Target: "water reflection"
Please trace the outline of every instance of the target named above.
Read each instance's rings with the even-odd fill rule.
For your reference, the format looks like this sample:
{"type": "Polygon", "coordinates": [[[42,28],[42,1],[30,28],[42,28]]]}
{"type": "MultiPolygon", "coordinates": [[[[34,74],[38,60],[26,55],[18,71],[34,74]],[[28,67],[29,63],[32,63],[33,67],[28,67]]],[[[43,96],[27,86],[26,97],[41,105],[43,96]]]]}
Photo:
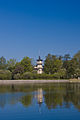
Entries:
{"type": "Polygon", "coordinates": [[[36,92],[35,97],[37,100],[38,104],[40,104],[41,105],[43,101],[43,92],[42,88],[38,88],[38,90],[36,92]]]}
{"type": "Polygon", "coordinates": [[[34,85],[35,84],[31,85],[16,85],[4,86],[0,86],[0,107],[3,108],[8,104],[13,105],[19,102],[19,104],[20,102],[23,106],[28,107],[32,104],[34,97],[36,100],[36,104],[39,104],[40,107],[43,102],[46,104],[46,105],[48,109],[54,109],[58,107],[61,107],[70,108],[73,103],[74,107],[78,109],[79,111],[80,109],[80,84],[72,84],[66,83],[68,84],[42,84],[44,85],[40,84],[34,85]]]}

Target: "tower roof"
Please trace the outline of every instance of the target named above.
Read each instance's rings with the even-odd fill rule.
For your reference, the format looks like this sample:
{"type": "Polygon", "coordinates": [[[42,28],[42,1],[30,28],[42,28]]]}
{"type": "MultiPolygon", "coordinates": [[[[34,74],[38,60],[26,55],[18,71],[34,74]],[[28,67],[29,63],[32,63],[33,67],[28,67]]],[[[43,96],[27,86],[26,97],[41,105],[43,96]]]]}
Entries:
{"type": "Polygon", "coordinates": [[[39,55],[39,59],[38,57],[37,61],[43,61],[39,55]]]}

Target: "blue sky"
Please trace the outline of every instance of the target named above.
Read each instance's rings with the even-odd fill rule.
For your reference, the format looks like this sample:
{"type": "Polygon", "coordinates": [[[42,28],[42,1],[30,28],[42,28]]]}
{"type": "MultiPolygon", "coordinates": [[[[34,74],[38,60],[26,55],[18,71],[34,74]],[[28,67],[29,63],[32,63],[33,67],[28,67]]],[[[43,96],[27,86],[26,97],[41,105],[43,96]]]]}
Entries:
{"type": "Polygon", "coordinates": [[[12,58],[16,58],[18,60],[22,59],[24,56],[28,56],[36,59],[39,55],[39,53],[43,59],[48,53],[60,55],[65,55],[63,54],[69,53],[72,55],[74,55],[79,49],[80,51],[80,0],[0,0],[0,56],[4,56],[8,59],[12,58]]]}

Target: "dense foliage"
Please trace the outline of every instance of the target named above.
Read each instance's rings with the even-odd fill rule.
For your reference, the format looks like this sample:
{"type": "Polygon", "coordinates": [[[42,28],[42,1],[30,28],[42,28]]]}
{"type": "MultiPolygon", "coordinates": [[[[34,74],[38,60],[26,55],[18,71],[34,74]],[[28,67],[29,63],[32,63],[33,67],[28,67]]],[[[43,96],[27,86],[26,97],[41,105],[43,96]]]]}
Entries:
{"type": "Polygon", "coordinates": [[[16,61],[16,59],[11,59],[7,61],[3,56],[0,59],[0,79],[28,79],[62,79],[79,78],[80,76],[80,51],[77,53],[71,58],[69,54],[65,54],[64,56],[58,56],[49,54],[45,57],[43,70],[43,74],[40,75],[36,73],[36,71],[34,69],[33,61],[31,60],[34,60],[28,57],[25,57],[19,62],[16,61]]]}
{"type": "Polygon", "coordinates": [[[80,50],[78,53],[73,56],[73,58],[71,58],[69,54],[65,54],[63,57],[61,56],[58,57],[50,54],[47,55],[45,60],[44,63],[44,72],[47,74],[52,74],[56,76],[58,78],[64,78],[68,79],[73,78],[79,78],[80,76],[80,50]]]}
{"type": "Polygon", "coordinates": [[[12,75],[10,71],[8,70],[0,70],[0,80],[8,80],[12,79],[12,75]]]}

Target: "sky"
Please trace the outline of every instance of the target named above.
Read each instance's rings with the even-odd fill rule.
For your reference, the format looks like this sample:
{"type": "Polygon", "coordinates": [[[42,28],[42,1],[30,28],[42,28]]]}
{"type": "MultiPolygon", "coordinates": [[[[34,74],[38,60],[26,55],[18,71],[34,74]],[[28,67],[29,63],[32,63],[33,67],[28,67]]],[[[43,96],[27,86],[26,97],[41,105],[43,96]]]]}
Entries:
{"type": "Polygon", "coordinates": [[[69,53],[70,53],[72,57],[74,54],[80,50],[80,0],[0,0],[0,56],[4,56],[7,59],[14,58],[18,60],[22,59],[23,57],[28,56],[31,58],[32,58],[36,59],[39,55],[44,59],[47,54],[50,53],[56,55],[63,55],[69,53]]]}

